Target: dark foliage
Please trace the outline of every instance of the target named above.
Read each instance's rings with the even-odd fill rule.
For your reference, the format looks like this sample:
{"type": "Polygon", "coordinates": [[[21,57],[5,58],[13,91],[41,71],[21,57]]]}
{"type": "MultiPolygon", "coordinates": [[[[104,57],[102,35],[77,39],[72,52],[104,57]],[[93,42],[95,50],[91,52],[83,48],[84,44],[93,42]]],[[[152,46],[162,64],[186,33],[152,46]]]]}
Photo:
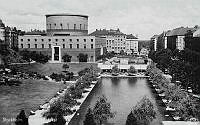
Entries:
{"type": "Polygon", "coordinates": [[[89,108],[85,117],[85,119],[83,123],[85,124],[83,125],[96,125],[93,114],[91,109],[89,108]]]}
{"type": "Polygon", "coordinates": [[[78,59],[79,57],[79,62],[87,62],[88,56],[87,54],[79,53],[78,59]]]}
{"type": "Polygon", "coordinates": [[[17,125],[28,125],[28,118],[27,118],[24,110],[20,110],[22,111],[18,114],[20,115],[17,115],[15,123],[17,125]]]}
{"type": "Polygon", "coordinates": [[[64,62],[71,62],[71,59],[73,57],[67,54],[65,54],[62,58],[64,62]]]}

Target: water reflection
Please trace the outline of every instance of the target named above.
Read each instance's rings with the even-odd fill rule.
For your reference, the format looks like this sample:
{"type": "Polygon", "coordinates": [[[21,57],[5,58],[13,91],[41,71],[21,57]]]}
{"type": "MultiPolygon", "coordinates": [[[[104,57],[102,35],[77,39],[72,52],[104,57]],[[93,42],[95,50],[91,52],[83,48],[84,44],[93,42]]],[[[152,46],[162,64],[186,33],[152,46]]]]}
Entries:
{"type": "Polygon", "coordinates": [[[112,77],[111,80],[112,84],[114,85],[118,85],[120,81],[120,78],[116,77],[112,77]]]}
{"type": "Polygon", "coordinates": [[[128,78],[128,82],[130,86],[134,86],[137,82],[137,78],[135,77],[130,77],[132,78],[128,78]]]}

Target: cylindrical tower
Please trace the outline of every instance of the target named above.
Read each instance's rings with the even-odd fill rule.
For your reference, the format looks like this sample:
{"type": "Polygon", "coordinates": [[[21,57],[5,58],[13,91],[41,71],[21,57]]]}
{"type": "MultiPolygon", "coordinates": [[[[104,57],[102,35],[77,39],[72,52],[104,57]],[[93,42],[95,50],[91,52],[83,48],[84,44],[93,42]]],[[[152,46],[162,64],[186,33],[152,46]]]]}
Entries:
{"type": "Polygon", "coordinates": [[[60,36],[77,35],[87,35],[88,33],[88,16],[84,15],[65,14],[64,14],[50,14],[46,15],[46,27],[47,35],[50,36],[60,36]]]}

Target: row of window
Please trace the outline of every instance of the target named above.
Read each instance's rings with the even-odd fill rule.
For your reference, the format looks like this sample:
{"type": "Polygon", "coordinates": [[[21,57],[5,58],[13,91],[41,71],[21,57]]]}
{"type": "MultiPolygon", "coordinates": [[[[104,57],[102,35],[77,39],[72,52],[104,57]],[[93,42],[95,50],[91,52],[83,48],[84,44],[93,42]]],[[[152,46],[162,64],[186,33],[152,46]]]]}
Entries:
{"type": "MultiPolygon", "coordinates": [[[[62,23],[58,24],[54,23],[55,24],[47,24],[48,27],[49,25],[49,29],[52,29],[52,26],[54,26],[53,30],[54,29],[58,27],[56,26],[60,26],[61,29],[63,29],[63,24],[62,23]]],[[[85,23],[84,25],[80,24],[79,23],[79,28],[81,31],[82,29],[85,30],[87,29],[87,25],[85,23]]],[[[78,25],[76,24],[74,24],[73,27],[74,30],[78,29],[77,27],[78,25]]],[[[68,22],[67,25],[67,29],[70,29],[70,26],[68,22]]]]}
{"type": "MultiPolygon", "coordinates": [[[[71,44],[69,44],[69,48],[72,49],[73,47],[73,45],[71,44]]],[[[29,44],[27,44],[27,48],[31,48],[31,45],[29,44]]],[[[34,44],[34,48],[38,48],[38,45],[36,44],[34,44]]],[[[45,48],[45,45],[43,44],[41,44],[41,48],[45,48]]],[[[78,43],[76,46],[77,50],[78,49],[80,48],[78,43]]],[[[87,48],[85,43],[83,46],[84,50],[85,49],[87,48]]],[[[65,43],[64,45],[63,43],[62,48],[66,48],[65,43]]],[[[95,48],[94,47],[92,43],[91,45],[91,49],[95,48]]],[[[24,48],[24,44],[21,44],[21,48],[24,48]]],[[[51,44],[48,44],[48,48],[51,48],[51,44]]]]}
{"type": "MultiPolygon", "coordinates": [[[[37,40],[39,39],[34,39],[35,42],[39,41],[37,40]]],[[[49,42],[53,40],[52,39],[48,39],[49,42]]],[[[66,39],[62,39],[62,40],[64,43],[66,39]]],[[[76,40],[78,43],[80,39],[76,39],[76,40]]],[[[25,41],[23,40],[25,39],[21,39],[21,42],[25,41]]],[[[41,39],[42,42],[44,42],[44,39],[41,39]]],[[[56,43],[58,40],[59,39],[55,39],[56,43]]],[[[69,39],[70,42],[72,42],[72,39],[69,39]]],[[[84,42],[86,42],[86,39],[83,39],[84,42]]],[[[93,39],[90,39],[91,42],[93,42],[93,39]]],[[[27,41],[30,41],[30,39],[27,39],[27,41]]]]}

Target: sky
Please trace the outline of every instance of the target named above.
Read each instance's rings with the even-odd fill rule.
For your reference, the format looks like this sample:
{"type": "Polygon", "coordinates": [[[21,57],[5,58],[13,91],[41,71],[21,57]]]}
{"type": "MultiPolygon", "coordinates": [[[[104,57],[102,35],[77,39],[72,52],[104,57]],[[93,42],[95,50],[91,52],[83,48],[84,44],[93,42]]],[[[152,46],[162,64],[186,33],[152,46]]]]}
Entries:
{"type": "Polygon", "coordinates": [[[8,26],[16,27],[19,29],[29,31],[32,29],[36,29],[45,30],[45,14],[66,13],[89,15],[89,34],[97,29],[115,29],[119,28],[123,33],[130,34],[138,34],[140,39],[150,39],[153,35],[163,33],[161,32],[183,26],[186,27],[193,27],[196,25],[200,25],[200,0],[0,0],[0,17],[7,27],[8,26]]]}

